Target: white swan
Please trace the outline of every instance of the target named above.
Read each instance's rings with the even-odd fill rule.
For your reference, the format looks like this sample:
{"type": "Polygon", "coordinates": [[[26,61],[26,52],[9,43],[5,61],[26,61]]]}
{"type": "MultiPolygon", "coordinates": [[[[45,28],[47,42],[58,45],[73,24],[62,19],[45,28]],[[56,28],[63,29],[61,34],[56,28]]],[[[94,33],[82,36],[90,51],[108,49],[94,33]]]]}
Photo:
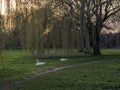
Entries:
{"type": "Polygon", "coordinates": [[[60,61],[67,61],[69,59],[65,58],[61,58],[60,61]]]}
{"type": "Polygon", "coordinates": [[[36,61],[38,62],[34,65],[38,65],[36,66],[40,65],[44,65],[46,63],[44,62],[39,62],[38,58],[36,61]]]}

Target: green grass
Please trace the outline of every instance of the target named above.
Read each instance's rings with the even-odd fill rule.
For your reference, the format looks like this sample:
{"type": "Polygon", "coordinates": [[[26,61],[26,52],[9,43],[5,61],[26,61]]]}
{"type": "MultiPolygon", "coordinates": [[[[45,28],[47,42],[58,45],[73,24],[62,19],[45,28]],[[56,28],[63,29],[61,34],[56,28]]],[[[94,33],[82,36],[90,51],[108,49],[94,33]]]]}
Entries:
{"type": "MultiPolygon", "coordinates": [[[[72,64],[93,61],[97,60],[97,57],[86,57],[82,56],[81,58],[71,58],[66,62],[61,62],[60,63],[59,58],[44,59],[40,59],[40,61],[43,61],[47,63],[43,66],[37,66],[35,65],[36,61],[35,59],[30,59],[29,57],[29,53],[25,52],[21,50],[4,50],[3,57],[3,62],[4,63],[0,64],[0,82],[3,82],[16,79],[21,78],[22,78],[29,75],[39,71],[46,70],[44,69],[52,68],[58,66],[62,66],[72,64]]],[[[100,58],[99,59],[100,61],[100,58]]]]}
{"type": "Polygon", "coordinates": [[[102,49],[101,51],[103,55],[120,55],[120,49],[102,49]]]}
{"type": "MultiPolygon", "coordinates": [[[[110,62],[112,62],[112,63],[110,63],[110,64],[108,63],[109,65],[111,65],[111,68],[113,66],[114,67],[115,65],[114,65],[115,63],[118,64],[119,67],[119,63],[118,63],[120,58],[120,50],[102,50],[103,55],[102,56],[97,56],[95,57],[95,56],[82,56],[80,58],[69,58],[69,60],[65,62],[61,62],[59,61],[60,58],[48,58],[48,59],[40,59],[40,61],[43,61],[47,63],[44,66],[37,66],[35,64],[36,63],[36,60],[35,59],[31,59],[29,57],[30,54],[28,52],[25,52],[21,50],[4,50],[4,53],[3,53],[3,63],[2,64],[0,64],[0,83],[7,82],[12,80],[15,80],[20,78],[24,78],[25,76],[28,76],[31,74],[38,72],[38,71],[42,71],[48,69],[49,68],[57,67],[57,66],[65,66],[66,65],[76,64],[76,63],[85,63],[85,62],[91,62],[91,61],[99,61],[99,60],[109,60],[110,62]]],[[[73,83],[74,84],[74,78],[76,78],[81,75],[83,75],[80,73],[77,74],[78,71],[81,72],[85,70],[86,71],[86,73],[84,73],[84,75],[91,74],[91,75],[94,74],[95,76],[94,77],[97,77],[97,76],[100,77],[97,74],[95,74],[91,70],[89,70],[90,69],[90,66],[92,68],[92,67],[96,69],[96,73],[98,71],[98,74],[100,72],[102,73],[102,70],[104,70],[103,68],[104,68],[105,65],[106,65],[106,63],[102,65],[102,64],[100,64],[100,67],[96,67],[99,66],[99,64],[95,66],[94,65],[91,65],[89,66],[89,65],[88,65],[84,67],[82,66],[83,67],[73,68],[73,69],[68,69],[68,71],[67,70],[59,71],[55,73],[52,73],[44,76],[46,76],[38,77],[38,80],[36,78],[35,81],[33,80],[32,81],[29,81],[29,83],[27,82],[27,83],[25,83],[25,86],[24,85],[21,86],[22,85],[18,86],[18,89],[19,87],[23,87],[24,88],[25,87],[31,88],[32,85],[31,84],[33,84],[33,89],[32,90],[38,90],[38,89],[34,89],[36,86],[34,86],[34,85],[38,85],[39,86],[37,83],[37,82],[40,83],[41,82],[41,79],[43,81],[43,84],[42,84],[43,86],[46,84],[48,85],[45,90],[53,90],[53,89],[47,89],[47,88],[51,88],[52,87],[54,88],[53,86],[51,86],[51,83],[50,82],[58,82],[58,84],[62,84],[63,83],[64,84],[64,79],[65,79],[65,85],[66,87],[70,88],[69,85],[68,86],[66,86],[66,82],[69,82],[69,80],[68,79],[70,79],[69,77],[68,72],[71,72],[71,73],[69,73],[70,74],[70,77],[75,77],[71,79],[70,83],[71,82],[71,85],[73,83]],[[55,77],[58,78],[57,81],[56,81],[56,78],[55,81],[54,81],[54,79],[52,78],[51,77],[55,77]],[[77,74],[78,76],[76,77],[73,74],[75,74],[75,75],[77,74]],[[59,79],[58,76],[60,75],[60,77],[61,77],[60,80],[59,79]],[[101,70],[99,70],[97,68],[100,68],[101,70]],[[103,66],[103,68],[102,69],[100,67],[102,67],[103,66]],[[68,77],[68,79],[65,79],[66,78],[68,77]],[[60,81],[62,80],[62,82],[59,82],[60,81]],[[66,76],[64,77],[64,75],[66,76]],[[61,79],[62,77],[63,79],[61,79]],[[46,79],[48,79],[47,81],[46,79]],[[67,75],[64,74],[67,74],[67,75]]],[[[54,90],[62,90],[62,88],[65,88],[61,86],[59,87],[59,86],[58,87],[56,86],[55,87],[57,87],[56,89],[54,89],[54,90]]],[[[42,87],[42,88],[40,88],[40,90],[43,90],[42,88],[45,88],[40,85],[40,87],[42,87]]],[[[76,86],[76,90],[79,90],[79,87],[76,86]]],[[[73,87],[73,89],[72,89],[72,86],[71,89],[68,89],[68,90],[73,90],[75,87],[73,87]]],[[[31,89],[25,89],[25,90],[31,90],[31,89]]],[[[89,84],[88,83],[85,83],[87,85],[88,84],[89,87],[89,84]]],[[[105,68],[106,71],[105,72],[107,72],[107,69],[105,68]]],[[[82,84],[84,88],[84,84],[82,84]]],[[[119,71],[119,68],[118,68],[118,71],[119,71]]],[[[79,78],[82,78],[82,77],[79,77],[79,78]]],[[[114,76],[115,78],[116,76],[114,76]]],[[[90,81],[89,83],[91,83],[90,81]]],[[[53,85],[55,84],[53,83],[53,85]]],[[[96,86],[97,84],[95,84],[96,86]]],[[[108,67],[108,66],[105,66],[108,67]]],[[[113,76],[112,74],[111,75],[113,76]]],[[[114,78],[111,78],[114,79],[114,78]]],[[[94,78],[93,79],[94,80],[94,78]]]]}
{"type": "Polygon", "coordinates": [[[97,64],[89,65],[82,66],[69,69],[67,69],[59,71],[38,77],[30,80],[15,87],[13,90],[120,90],[120,61],[118,57],[114,58],[113,60],[113,58],[109,60],[102,63],[97,64]]]}
{"type": "Polygon", "coordinates": [[[24,76],[29,76],[29,75],[34,73],[40,71],[50,68],[56,67],[58,66],[62,66],[72,64],[83,62],[88,61],[92,61],[92,59],[91,59],[92,57],[88,58],[86,57],[81,57],[81,59],[77,58],[71,58],[69,61],[65,62],[61,62],[60,63],[59,58],[44,59],[40,59],[40,61],[43,61],[47,63],[43,66],[37,66],[35,65],[36,61],[36,59],[30,59],[29,55],[30,55],[29,53],[21,50],[4,50],[3,53],[3,61],[0,65],[0,82],[3,82],[16,79],[26,77],[24,76]],[[84,60],[85,58],[89,60],[84,60]]]}

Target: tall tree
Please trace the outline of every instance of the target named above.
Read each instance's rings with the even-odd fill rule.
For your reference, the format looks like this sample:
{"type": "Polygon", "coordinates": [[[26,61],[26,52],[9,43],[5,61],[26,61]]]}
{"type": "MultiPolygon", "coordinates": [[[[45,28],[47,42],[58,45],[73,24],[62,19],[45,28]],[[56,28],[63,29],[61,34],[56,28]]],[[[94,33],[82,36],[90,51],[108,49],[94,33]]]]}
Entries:
{"type": "MultiPolygon", "coordinates": [[[[100,34],[103,27],[107,27],[106,22],[107,22],[114,16],[119,17],[119,14],[118,14],[120,11],[120,5],[119,0],[79,0],[81,1],[75,0],[68,0],[64,3],[68,3],[67,4],[72,6],[74,9],[75,7],[74,12],[79,9],[76,9],[77,8],[81,7],[82,9],[83,5],[84,5],[84,6],[83,10],[80,9],[78,10],[82,10],[79,12],[82,12],[83,16],[81,17],[85,16],[87,18],[84,18],[84,22],[85,20],[86,22],[85,28],[87,29],[87,32],[92,32],[90,33],[90,37],[92,37],[92,39],[91,39],[93,43],[92,45],[93,49],[93,54],[95,55],[99,55],[100,53],[100,34]],[[72,4],[69,4],[70,3],[72,4]]],[[[79,13],[78,15],[80,15],[79,13]]]]}

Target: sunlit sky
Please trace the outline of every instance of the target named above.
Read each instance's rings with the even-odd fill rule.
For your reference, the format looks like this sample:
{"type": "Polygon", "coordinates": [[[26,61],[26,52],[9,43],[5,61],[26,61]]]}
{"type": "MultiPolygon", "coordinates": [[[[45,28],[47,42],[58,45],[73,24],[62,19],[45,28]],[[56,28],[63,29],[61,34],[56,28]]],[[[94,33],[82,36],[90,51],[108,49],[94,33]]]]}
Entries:
{"type": "Polygon", "coordinates": [[[11,11],[14,11],[16,8],[16,1],[14,0],[10,0],[10,7],[8,7],[6,2],[8,1],[6,0],[0,0],[0,11],[2,15],[6,15],[7,13],[7,8],[10,8],[11,11]]]}

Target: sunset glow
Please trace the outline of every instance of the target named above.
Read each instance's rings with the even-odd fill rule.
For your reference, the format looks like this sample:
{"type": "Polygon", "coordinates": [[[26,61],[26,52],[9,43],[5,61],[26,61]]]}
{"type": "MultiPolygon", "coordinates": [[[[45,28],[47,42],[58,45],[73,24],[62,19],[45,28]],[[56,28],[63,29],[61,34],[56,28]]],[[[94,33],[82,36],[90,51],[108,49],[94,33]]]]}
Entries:
{"type": "Polygon", "coordinates": [[[9,13],[7,12],[12,12],[16,10],[16,1],[14,0],[10,0],[10,7],[7,6],[7,0],[1,0],[0,3],[0,11],[2,15],[7,15],[9,13]],[[8,8],[10,8],[10,11],[7,11],[8,8]]]}
{"type": "Polygon", "coordinates": [[[16,1],[14,0],[10,0],[10,7],[11,11],[15,11],[16,9],[16,1]]]}
{"type": "Polygon", "coordinates": [[[6,4],[6,0],[1,0],[1,13],[2,15],[6,15],[6,10],[7,8],[5,4],[6,4]]]}

